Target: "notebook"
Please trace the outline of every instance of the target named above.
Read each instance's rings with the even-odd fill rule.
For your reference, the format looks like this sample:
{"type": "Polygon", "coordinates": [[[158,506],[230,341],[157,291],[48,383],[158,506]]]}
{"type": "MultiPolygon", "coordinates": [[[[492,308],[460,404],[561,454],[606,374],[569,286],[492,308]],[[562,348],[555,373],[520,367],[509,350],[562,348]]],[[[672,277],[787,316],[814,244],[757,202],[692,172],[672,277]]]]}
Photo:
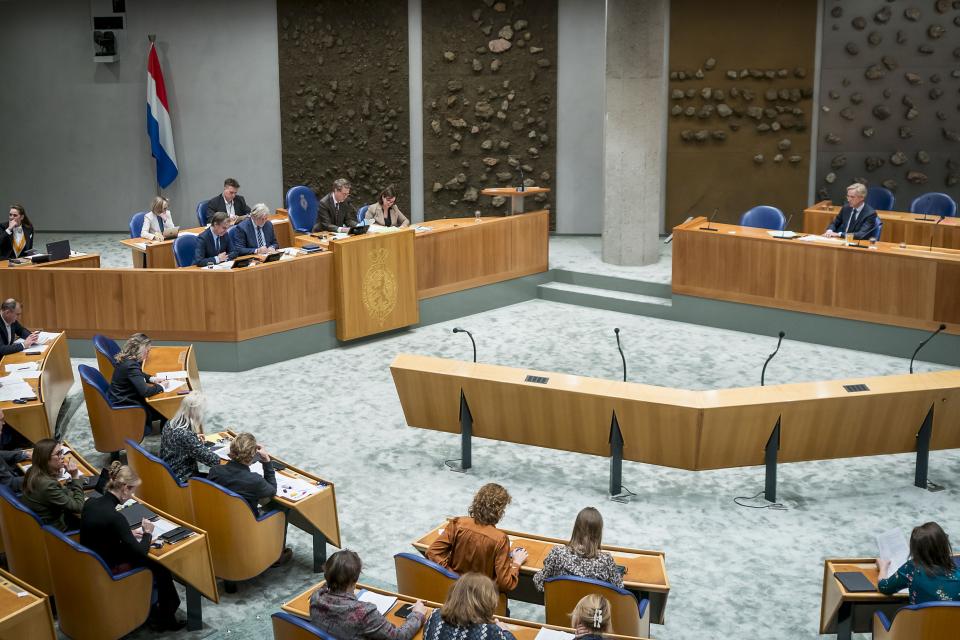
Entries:
{"type": "Polygon", "coordinates": [[[875,592],[876,588],[864,574],[859,572],[837,572],[834,575],[848,592],[875,592]]]}
{"type": "Polygon", "coordinates": [[[141,525],[143,519],[153,520],[159,517],[158,515],[141,503],[137,502],[119,511],[125,518],[131,529],[141,525]]]}

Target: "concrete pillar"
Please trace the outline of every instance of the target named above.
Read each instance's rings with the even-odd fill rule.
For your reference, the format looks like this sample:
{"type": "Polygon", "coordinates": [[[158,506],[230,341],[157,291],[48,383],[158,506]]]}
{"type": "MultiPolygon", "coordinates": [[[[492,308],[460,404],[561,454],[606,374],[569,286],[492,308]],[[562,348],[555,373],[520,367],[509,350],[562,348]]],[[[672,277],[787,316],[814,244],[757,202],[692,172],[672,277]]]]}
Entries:
{"type": "Polygon", "coordinates": [[[606,0],[606,69],[604,145],[604,204],[602,258],[605,262],[621,265],[642,265],[657,262],[659,255],[659,235],[664,206],[665,182],[667,82],[666,71],[669,19],[669,0],[606,0]]]}

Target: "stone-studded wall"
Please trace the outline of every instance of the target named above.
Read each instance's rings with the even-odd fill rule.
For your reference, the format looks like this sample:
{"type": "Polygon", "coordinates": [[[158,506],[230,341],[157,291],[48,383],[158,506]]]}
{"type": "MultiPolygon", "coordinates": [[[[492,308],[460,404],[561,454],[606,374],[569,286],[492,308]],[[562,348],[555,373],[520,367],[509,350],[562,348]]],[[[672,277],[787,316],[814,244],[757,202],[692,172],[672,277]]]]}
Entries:
{"type": "Polygon", "coordinates": [[[870,185],[882,185],[894,191],[897,210],[908,210],[913,198],[928,191],[948,192],[955,198],[960,177],[960,1],[910,0],[906,2],[883,2],[875,0],[828,0],[824,13],[820,119],[817,170],[817,199],[843,200],[847,184],[862,179],[870,185]]]}
{"type": "MultiPolygon", "coordinates": [[[[521,167],[528,185],[552,187],[555,170],[556,100],[557,0],[423,0],[424,154],[425,219],[471,216],[477,208],[485,214],[509,211],[509,201],[478,195],[483,188],[518,185],[521,167]]],[[[528,198],[527,209],[552,208],[553,194],[528,198]]],[[[551,229],[556,218],[551,212],[551,229]]]]}
{"type": "MultiPolygon", "coordinates": [[[[313,187],[321,196],[328,192],[334,178],[347,177],[353,184],[352,201],[357,207],[374,202],[379,189],[391,183],[398,189],[400,208],[409,213],[409,105],[406,3],[393,0],[367,0],[351,3],[334,0],[277,0],[280,77],[281,129],[284,189],[301,183],[313,187]]],[[[243,69],[237,69],[238,82],[243,83],[243,69]]],[[[256,91],[256,86],[245,86],[246,91],[256,91]]]]}

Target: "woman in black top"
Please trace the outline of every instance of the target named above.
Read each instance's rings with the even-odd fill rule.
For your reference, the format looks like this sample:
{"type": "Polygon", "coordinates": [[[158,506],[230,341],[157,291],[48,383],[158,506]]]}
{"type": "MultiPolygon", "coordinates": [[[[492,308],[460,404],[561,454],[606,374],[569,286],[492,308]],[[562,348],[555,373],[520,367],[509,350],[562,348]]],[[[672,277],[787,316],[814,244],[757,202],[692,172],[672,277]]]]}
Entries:
{"type": "Polygon", "coordinates": [[[0,233],[0,259],[10,259],[19,257],[28,251],[32,249],[33,244],[34,228],[27,215],[24,207],[19,204],[12,204],[9,209],[9,220],[0,233]]]}
{"type": "Polygon", "coordinates": [[[85,503],[82,511],[80,533],[80,543],[100,556],[115,575],[139,567],[146,567],[152,572],[158,600],[151,610],[150,619],[151,626],[157,630],[180,630],[187,623],[177,619],[175,613],[179,607],[180,601],[169,570],[156,563],[147,561],[155,525],[145,518],[139,527],[131,531],[124,516],[117,511],[118,507],[134,496],[135,490],[141,481],[130,468],[115,460],[109,470],[110,478],[103,496],[92,498],[85,503]]]}
{"type": "Polygon", "coordinates": [[[136,333],[127,340],[122,349],[115,357],[115,367],[108,393],[108,399],[113,406],[141,405],[146,409],[148,424],[156,420],[166,421],[163,415],[147,404],[146,398],[164,391],[158,379],[149,376],[142,371],[142,364],[149,353],[151,346],[151,339],[142,333],[136,333]]]}

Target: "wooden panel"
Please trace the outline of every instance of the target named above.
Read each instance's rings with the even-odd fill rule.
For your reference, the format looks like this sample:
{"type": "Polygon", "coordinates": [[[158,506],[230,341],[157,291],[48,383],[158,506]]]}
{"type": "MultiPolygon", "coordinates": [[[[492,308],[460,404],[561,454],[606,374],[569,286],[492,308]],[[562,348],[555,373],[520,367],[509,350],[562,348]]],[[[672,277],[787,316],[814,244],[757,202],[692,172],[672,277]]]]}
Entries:
{"type": "Polygon", "coordinates": [[[76,256],[72,256],[62,260],[39,263],[28,263],[16,265],[10,265],[9,260],[4,260],[0,261],[0,269],[16,269],[20,270],[24,269],[67,268],[99,268],[100,264],[100,255],[95,252],[76,256]]]}
{"type": "Polygon", "coordinates": [[[13,575],[0,568],[0,638],[39,640],[56,640],[57,636],[55,631],[49,599],[45,594],[13,575]]]}
{"type": "MultiPolygon", "coordinates": [[[[885,595],[878,592],[848,592],[836,578],[835,572],[861,572],[876,586],[878,579],[878,571],[875,558],[853,558],[851,559],[826,559],[824,568],[820,622],[820,634],[837,634],[838,611],[843,603],[855,603],[872,605],[878,609],[884,605],[900,605],[907,604],[908,596],[904,594],[885,595]]],[[[865,629],[854,629],[855,632],[869,631],[869,627],[865,629]]]]}
{"type": "Polygon", "coordinates": [[[163,511],[152,505],[143,503],[150,509],[165,519],[193,531],[195,535],[190,536],[172,544],[166,542],[160,548],[152,547],[149,552],[150,558],[165,567],[186,584],[192,586],[208,599],[215,603],[219,602],[219,596],[213,564],[209,538],[205,531],[177,517],[163,511]]]}
{"type": "Polygon", "coordinates": [[[152,376],[162,372],[181,371],[187,371],[188,375],[187,386],[170,392],[163,392],[147,398],[147,403],[168,419],[172,418],[177,412],[184,397],[179,391],[199,389],[199,385],[194,387],[193,382],[199,383],[199,375],[197,371],[192,345],[186,346],[153,346],[142,366],[144,372],[152,376]]]}
{"type": "Polygon", "coordinates": [[[66,335],[61,334],[48,344],[44,353],[40,355],[28,355],[21,352],[7,355],[0,359],[0,367],[11,364],[37,361],[40,373],[39,379],[26,381],[35,391],[38,399],[29,401],[25,404],[15,404],[9,401],[0,403],[0,409],[4,412],[5,420],[14,427],[25,437],[34,442],[40,439],[53,437],[57,417],[67,394],[74,383],[73,370],[71,365],[66,335]]]}
{"type": "Polygon", "coordinates": [[[332,242],[335,268],[336,326],[338,340],[349,340],[415,324],[420,320],[416,292],[416,267],[414,261],[414,230],[408,229],[389,233],[376,233],[332,242]]]}

